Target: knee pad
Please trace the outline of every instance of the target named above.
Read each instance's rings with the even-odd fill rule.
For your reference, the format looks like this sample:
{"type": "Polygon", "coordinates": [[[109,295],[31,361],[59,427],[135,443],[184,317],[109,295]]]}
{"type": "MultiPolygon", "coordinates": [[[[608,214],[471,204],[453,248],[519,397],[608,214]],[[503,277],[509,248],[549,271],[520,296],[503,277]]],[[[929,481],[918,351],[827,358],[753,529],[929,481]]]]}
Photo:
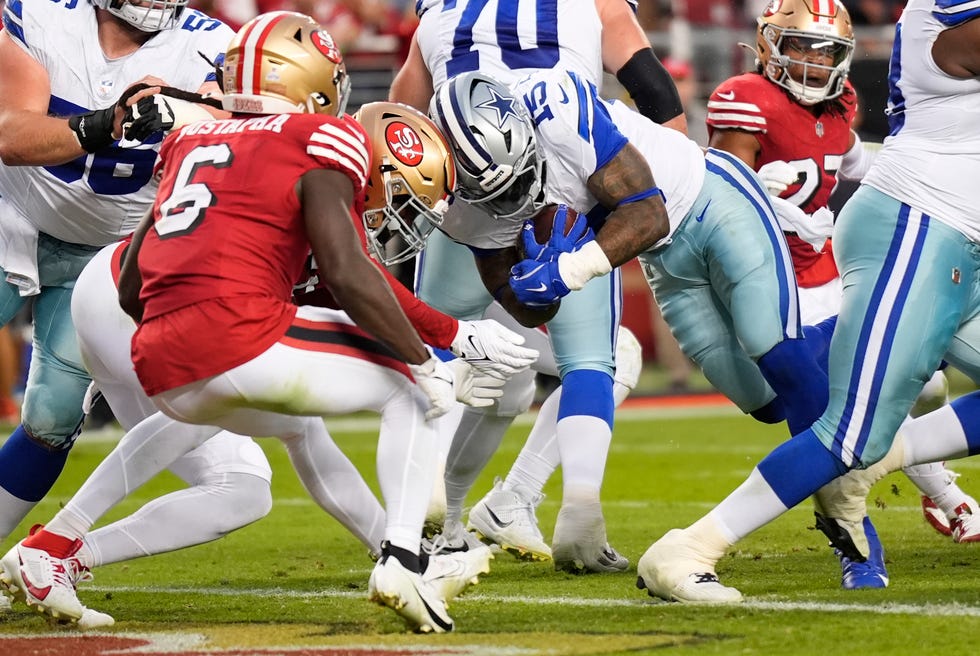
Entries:
{"type": "Polygon", "coordinates": [[[535,372],[529,369],[512,376],[503,387],[503,395],[496,402],[491,410],[497,417],[515,417],[527,411],[533,402],[535,391],[535,372]]]}
{"type": "Polygon", "coordinates": [[[626,327],[620,325],[618,334],[615,358],[616,367],[614,377],[616,383],[624,386],[629,390],[635,388],[642,370],[642,346],[634,334],[626,327]]]}
{"type": "Polygon", "coordinates": [[[617,343],[617,348],[615,356],[616,365],[613,388],[614,404],[618,407],[627,398],[638,382],[642,369],[642,348],[632,331],[620,325],[617,343]]]}

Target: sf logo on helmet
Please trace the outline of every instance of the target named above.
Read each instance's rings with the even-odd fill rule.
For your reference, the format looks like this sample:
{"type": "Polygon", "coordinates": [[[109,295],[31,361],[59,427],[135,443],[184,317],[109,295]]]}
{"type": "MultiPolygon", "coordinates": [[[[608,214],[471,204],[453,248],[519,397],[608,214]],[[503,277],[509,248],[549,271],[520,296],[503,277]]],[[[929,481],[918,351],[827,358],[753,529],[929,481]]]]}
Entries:
{"type": "Polygon", "coordinates": [[[399,161],[410,166],[417,166],[421,163],[423,156],[423,149],[420,137],[413,128],[401,122],[393,122],[386,127],[385,136],[388,145],[391,151],[399,161]]]}
{"type": "Polygon", "coordinates": [[[340,52],[332,38],[325,30],[318,30],[312,33],[311,38],[314,47],[329,60],[334,63],[339,63],[343,60],[340,52]]]}

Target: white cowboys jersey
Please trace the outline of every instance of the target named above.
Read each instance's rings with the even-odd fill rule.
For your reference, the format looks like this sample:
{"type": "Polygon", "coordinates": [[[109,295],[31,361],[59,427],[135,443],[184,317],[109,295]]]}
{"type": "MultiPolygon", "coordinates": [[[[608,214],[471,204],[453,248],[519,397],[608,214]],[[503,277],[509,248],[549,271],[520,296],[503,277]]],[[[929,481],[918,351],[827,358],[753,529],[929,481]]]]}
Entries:
{"type": "Polygon", "coordinates": [[[899,23],[890,65],[890,91],[888,105],[890,135],[863,182],[955,228],[974,241],[980,242],[980,217],[977,213],[977,195],[975,191],[980,173],[980,80],[953,78],[941,71],[932,59],[932,46],[939,32],[980,15],[980,5],[974,0],[910,0],[899,23]]]}
{"type": "Polygon", "coordinates": [[[601,47],[602,27],[594,0],[421,0],[417,3],[420,22],[416,36],[423,58],[431,73],[434,89],[438,89],[446,80],[462,73],[476,70],[508,85],[533,70],[544,69],[572,70],[598,85],[602,74],[601,47]]]}
{"type": "MultiPolygon", "coordinates": [[[[95,9],[88,0],[8,0],[2,17],[7,34],[47,70],[51,85],[50,116],[68,116],[110,107],[129,85],[150,74],[177,88],[196,92],[207,80],[214,80],[214,70],[199,53],[214,61],[222,56],[233,35],[231,28],[194,10],[184,9],[178,27],[158,33],[133,54],[112,61],[105,56],[98,41],[95,9]]],[[[151,179],[160,137],[149,143],[122,142],[64,164],[46,167],[0,166],[0,196],[42,232],[67,242],[90,245],[106,245],[131,232],[154,199],[156,184],[151,179]]]]}
{"type": "Polygon", "coordinates": [[[545,197],[547,203],[564,203],[581,213],[588,213],[591,218],[602,219],[608,212],[601,208],[587,188],[588,179],[618,153],[628,140],[647,160],[657,185],[664,193],[672,233],[691,208],[702,187],[705,171],[703,151],[697,144],[679,132],[656,124],[620,102],[609,102],[600,98],[594,85],[569,72],[544,71],[519,81],[514,87],[515,96],[522,100],[535,121],[538,148],[546,167],[545,197]]]}

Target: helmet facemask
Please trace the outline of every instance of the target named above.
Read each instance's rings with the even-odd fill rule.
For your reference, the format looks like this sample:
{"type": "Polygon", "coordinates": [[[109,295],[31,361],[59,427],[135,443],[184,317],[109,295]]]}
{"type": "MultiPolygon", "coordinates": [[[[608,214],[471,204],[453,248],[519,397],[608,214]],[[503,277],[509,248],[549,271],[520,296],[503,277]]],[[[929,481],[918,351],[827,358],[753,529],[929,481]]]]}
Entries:
{"type": "Polygon", "coordinates": [[[773,0],[758,20],[757,41],[757,61],[764,75],[774,83],[788,91],[803,105],[813,105],[836,98],[843,93],[854,49],[853,31],[848,11],[837,0],[773,0]]]}
{"type": "Polygon", "coordinates": [[[396,103],[376,102],[363,105],[355,116],[367,132],[372,148],[372,159],[362,215],[369,250],[373,257],[386,266],[403,262],[422,250],[431,231],[440,226],[452,199],[452,191],[455,186],[455,164],[445,139],[431,120],[413,108],[396,103]]]}
{"type": "Polygon", "coordinates": [[[810,106],[842,95],[849,71],[854,43],[838,37],[820,36],[797,30],[781,30],[772,26],[762,28],[762,38],[769,43],[772,53],[763,72],[774,83],[788,90],[802,104],[810,106]],[[808,59],[817,51],[832,63],[823,64],[808,59]],[[792,66],[797,66],[799,80],[790,74],[792,66]],[[813,84],[814,79],[819,80],[823,78],[826,71],[826,81],[822,84],[813,84]]]}
{"type": "Polygon", "coordinates": [[[189,0],[92,0],[94,4],[142,31],[153,33],[173,28],[178,24],[179,17],[189,0]]]}

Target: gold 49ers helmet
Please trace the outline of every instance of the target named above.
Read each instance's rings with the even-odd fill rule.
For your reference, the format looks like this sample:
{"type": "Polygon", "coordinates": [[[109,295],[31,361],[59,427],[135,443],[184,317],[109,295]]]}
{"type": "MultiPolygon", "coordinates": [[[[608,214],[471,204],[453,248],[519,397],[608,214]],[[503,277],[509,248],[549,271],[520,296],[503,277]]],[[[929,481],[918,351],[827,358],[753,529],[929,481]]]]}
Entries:
{"type": "Polygon", "coordinates": [[[231,112],[266,114],[289,113],[319,113],[339,116],[344,113],[349,93],[349,80],[341,54],[329,33],[311,18],[303,14],[282,11],[263,14],[251,20],[240,29],[229,45],[223,65],[223,108],[231,112]]]}
{"type": "Polygon", "coordinates": [[[758,21],[757,40],[757,56],[763,72],[772,82],[788,90],[801,104],[811,105],[837,97],[843,92],[854,48],[854,37],[850,16],[840,0],[772,0],[758,21]],[[790,75],[790,67],[797,64],[798,80],[790,75]]]}
{"type": "Polygon", "coordinates": [[[419,252],[433,229],[441,225],[455,186],[455,162],[443,135],[428,117],[411,107],[392,102],[373,102],[362,106],[354,117],[363,126],[369,138],[373,155],[367,184],[363,220],[370,253],[386,266],[404,261],[419,252]],[[402,240],[391,241],[396,235],[402,240]]]}

